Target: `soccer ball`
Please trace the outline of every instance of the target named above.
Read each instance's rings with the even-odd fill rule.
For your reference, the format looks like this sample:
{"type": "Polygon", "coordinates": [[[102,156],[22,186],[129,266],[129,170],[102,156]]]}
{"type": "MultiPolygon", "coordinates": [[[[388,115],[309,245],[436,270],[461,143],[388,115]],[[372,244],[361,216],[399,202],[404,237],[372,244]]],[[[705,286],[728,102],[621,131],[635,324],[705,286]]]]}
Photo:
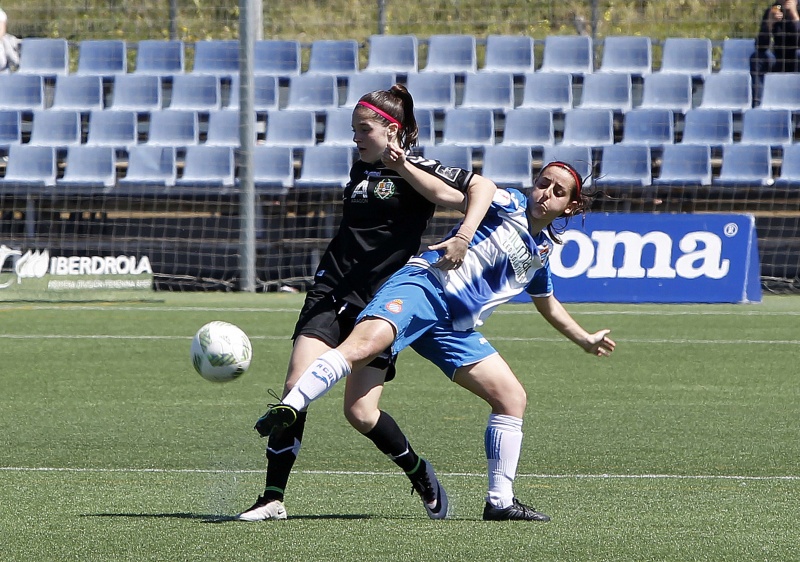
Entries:
{"type": "Polygon", "coordinates": [[[247,335],[238,327],[230,323],[219,321],[213,321],[201,327],[193,338],[191,348],[191,357],[194,368],[205,379],[216,382],[225,382],[233,380],[241,376],[249,367],[252,357],[252,345],[247,335]]]}

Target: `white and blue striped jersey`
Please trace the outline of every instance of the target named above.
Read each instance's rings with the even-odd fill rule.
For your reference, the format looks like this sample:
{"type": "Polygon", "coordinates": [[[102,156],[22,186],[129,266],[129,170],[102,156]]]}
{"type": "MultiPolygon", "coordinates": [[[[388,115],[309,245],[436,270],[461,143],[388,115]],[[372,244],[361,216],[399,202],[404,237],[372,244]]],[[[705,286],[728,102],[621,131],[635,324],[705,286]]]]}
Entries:
{"type": "MultiPolygon", "coordinates": [[[[530,233],[526,211],[528,200],[520,191],[513,189],[498,189],[490,206],[475,235],[461,267],[457,269],[445,271],[432,267],[442,255],[442,251],[427,251],[410,259],[409,264],[426,268],[434,274],[443,288],[454,330],[465,331],[481,325],[494,309],[524,291],[534,296],[550,296],[553,290],[548,257],[552,248],[552,241],[542,232],[533,237],[530,233]]],[[[447,237],[451,237],[457,230],[457,226],[447,237]]]]}

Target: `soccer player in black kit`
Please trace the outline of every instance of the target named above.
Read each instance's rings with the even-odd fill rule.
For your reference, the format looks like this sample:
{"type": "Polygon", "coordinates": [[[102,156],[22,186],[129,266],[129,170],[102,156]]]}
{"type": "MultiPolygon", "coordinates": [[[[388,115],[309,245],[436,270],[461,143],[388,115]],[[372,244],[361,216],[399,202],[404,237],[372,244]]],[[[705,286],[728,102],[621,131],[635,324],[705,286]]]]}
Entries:
{"type": "MultiPolygon", "coordinates": [[[[463,224],[457,235],[430,248],[444,250],[444,256],[436,266],[447,270],[460,266],[473,235],[491,202],[496,188],[492,182],[471,172],[408,154],[407,150],[416,144],[418,130],[413,111],[413,98],[403,85],[397,84],[390,89],[371,92],[362,97],[353,111],[352,126],[359,155],[350,172],[350,179],[343,193],[342,221],[319,264],[312,289],[308,292],[292,337],[294,342],[283,392],[285,396],[307,367],[320,355],[341,343],[352,331],[356,318],[384,282],[419,250],[422,236],[437,204],[466,192],[469,202],[463,224]]],[[[288,518],[283,501],[288,479],[301,445],[307,412],[302,410],[292,425],[284,431],[271,433],[268,438],[266,484],[264,492],[250,508],[237,515],[237,520],[252,521],[288,518]]],[[[447,512],[447,499],[430,464],[413,451],[394,420],[382,411],[377,425],[365,435],[407,474],[431,519],[445,518],[447,512]]],[[[386,381],[394,377],[394,358],[387,350],[364,368],[364,379],[386,381]]],[[[382,390],[382,383],[373,390],[377,402],[382,390]]]]}

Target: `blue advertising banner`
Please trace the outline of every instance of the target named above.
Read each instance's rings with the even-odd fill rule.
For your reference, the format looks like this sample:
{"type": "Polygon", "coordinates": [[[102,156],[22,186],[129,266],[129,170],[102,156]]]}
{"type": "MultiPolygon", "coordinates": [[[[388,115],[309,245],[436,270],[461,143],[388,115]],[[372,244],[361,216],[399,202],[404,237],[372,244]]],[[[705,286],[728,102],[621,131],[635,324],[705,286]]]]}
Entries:
{"type": "Polygon", "coordinates": [[[549,259],[556,296],[563,302],[600,302],[733,303],[761,301],[760,275],[755,220],[750,214],[593,214],[589,213],[584,224],[573,219],[561,237],[564,245],[555,245],[549,259]]]}

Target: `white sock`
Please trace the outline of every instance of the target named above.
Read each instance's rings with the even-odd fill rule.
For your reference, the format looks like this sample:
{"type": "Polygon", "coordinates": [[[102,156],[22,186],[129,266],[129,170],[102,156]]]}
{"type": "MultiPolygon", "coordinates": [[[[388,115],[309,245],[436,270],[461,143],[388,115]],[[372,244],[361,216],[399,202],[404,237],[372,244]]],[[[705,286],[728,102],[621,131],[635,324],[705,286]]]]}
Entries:
{"type": "Polygon", "coordinates": [[[334,384],[349,374],[351,370],[350,366],[342,354],[335,349],[331,349],[322,355],[309,366],[292,389],[282,401],[282,403],[293,407],[299,411],[304,410],[313,401],[324,395],[334,384]]]}
{"type": "Polygon", "coordinates": [[[488,464],[489,490],[486,501],[496,507],[502,508],[511,505],[514,497],[513,486],[521,451],[523,433],[522,428],[523,420],[514,416],[490,414],[485,435],[485,447],[488,464]]]}

